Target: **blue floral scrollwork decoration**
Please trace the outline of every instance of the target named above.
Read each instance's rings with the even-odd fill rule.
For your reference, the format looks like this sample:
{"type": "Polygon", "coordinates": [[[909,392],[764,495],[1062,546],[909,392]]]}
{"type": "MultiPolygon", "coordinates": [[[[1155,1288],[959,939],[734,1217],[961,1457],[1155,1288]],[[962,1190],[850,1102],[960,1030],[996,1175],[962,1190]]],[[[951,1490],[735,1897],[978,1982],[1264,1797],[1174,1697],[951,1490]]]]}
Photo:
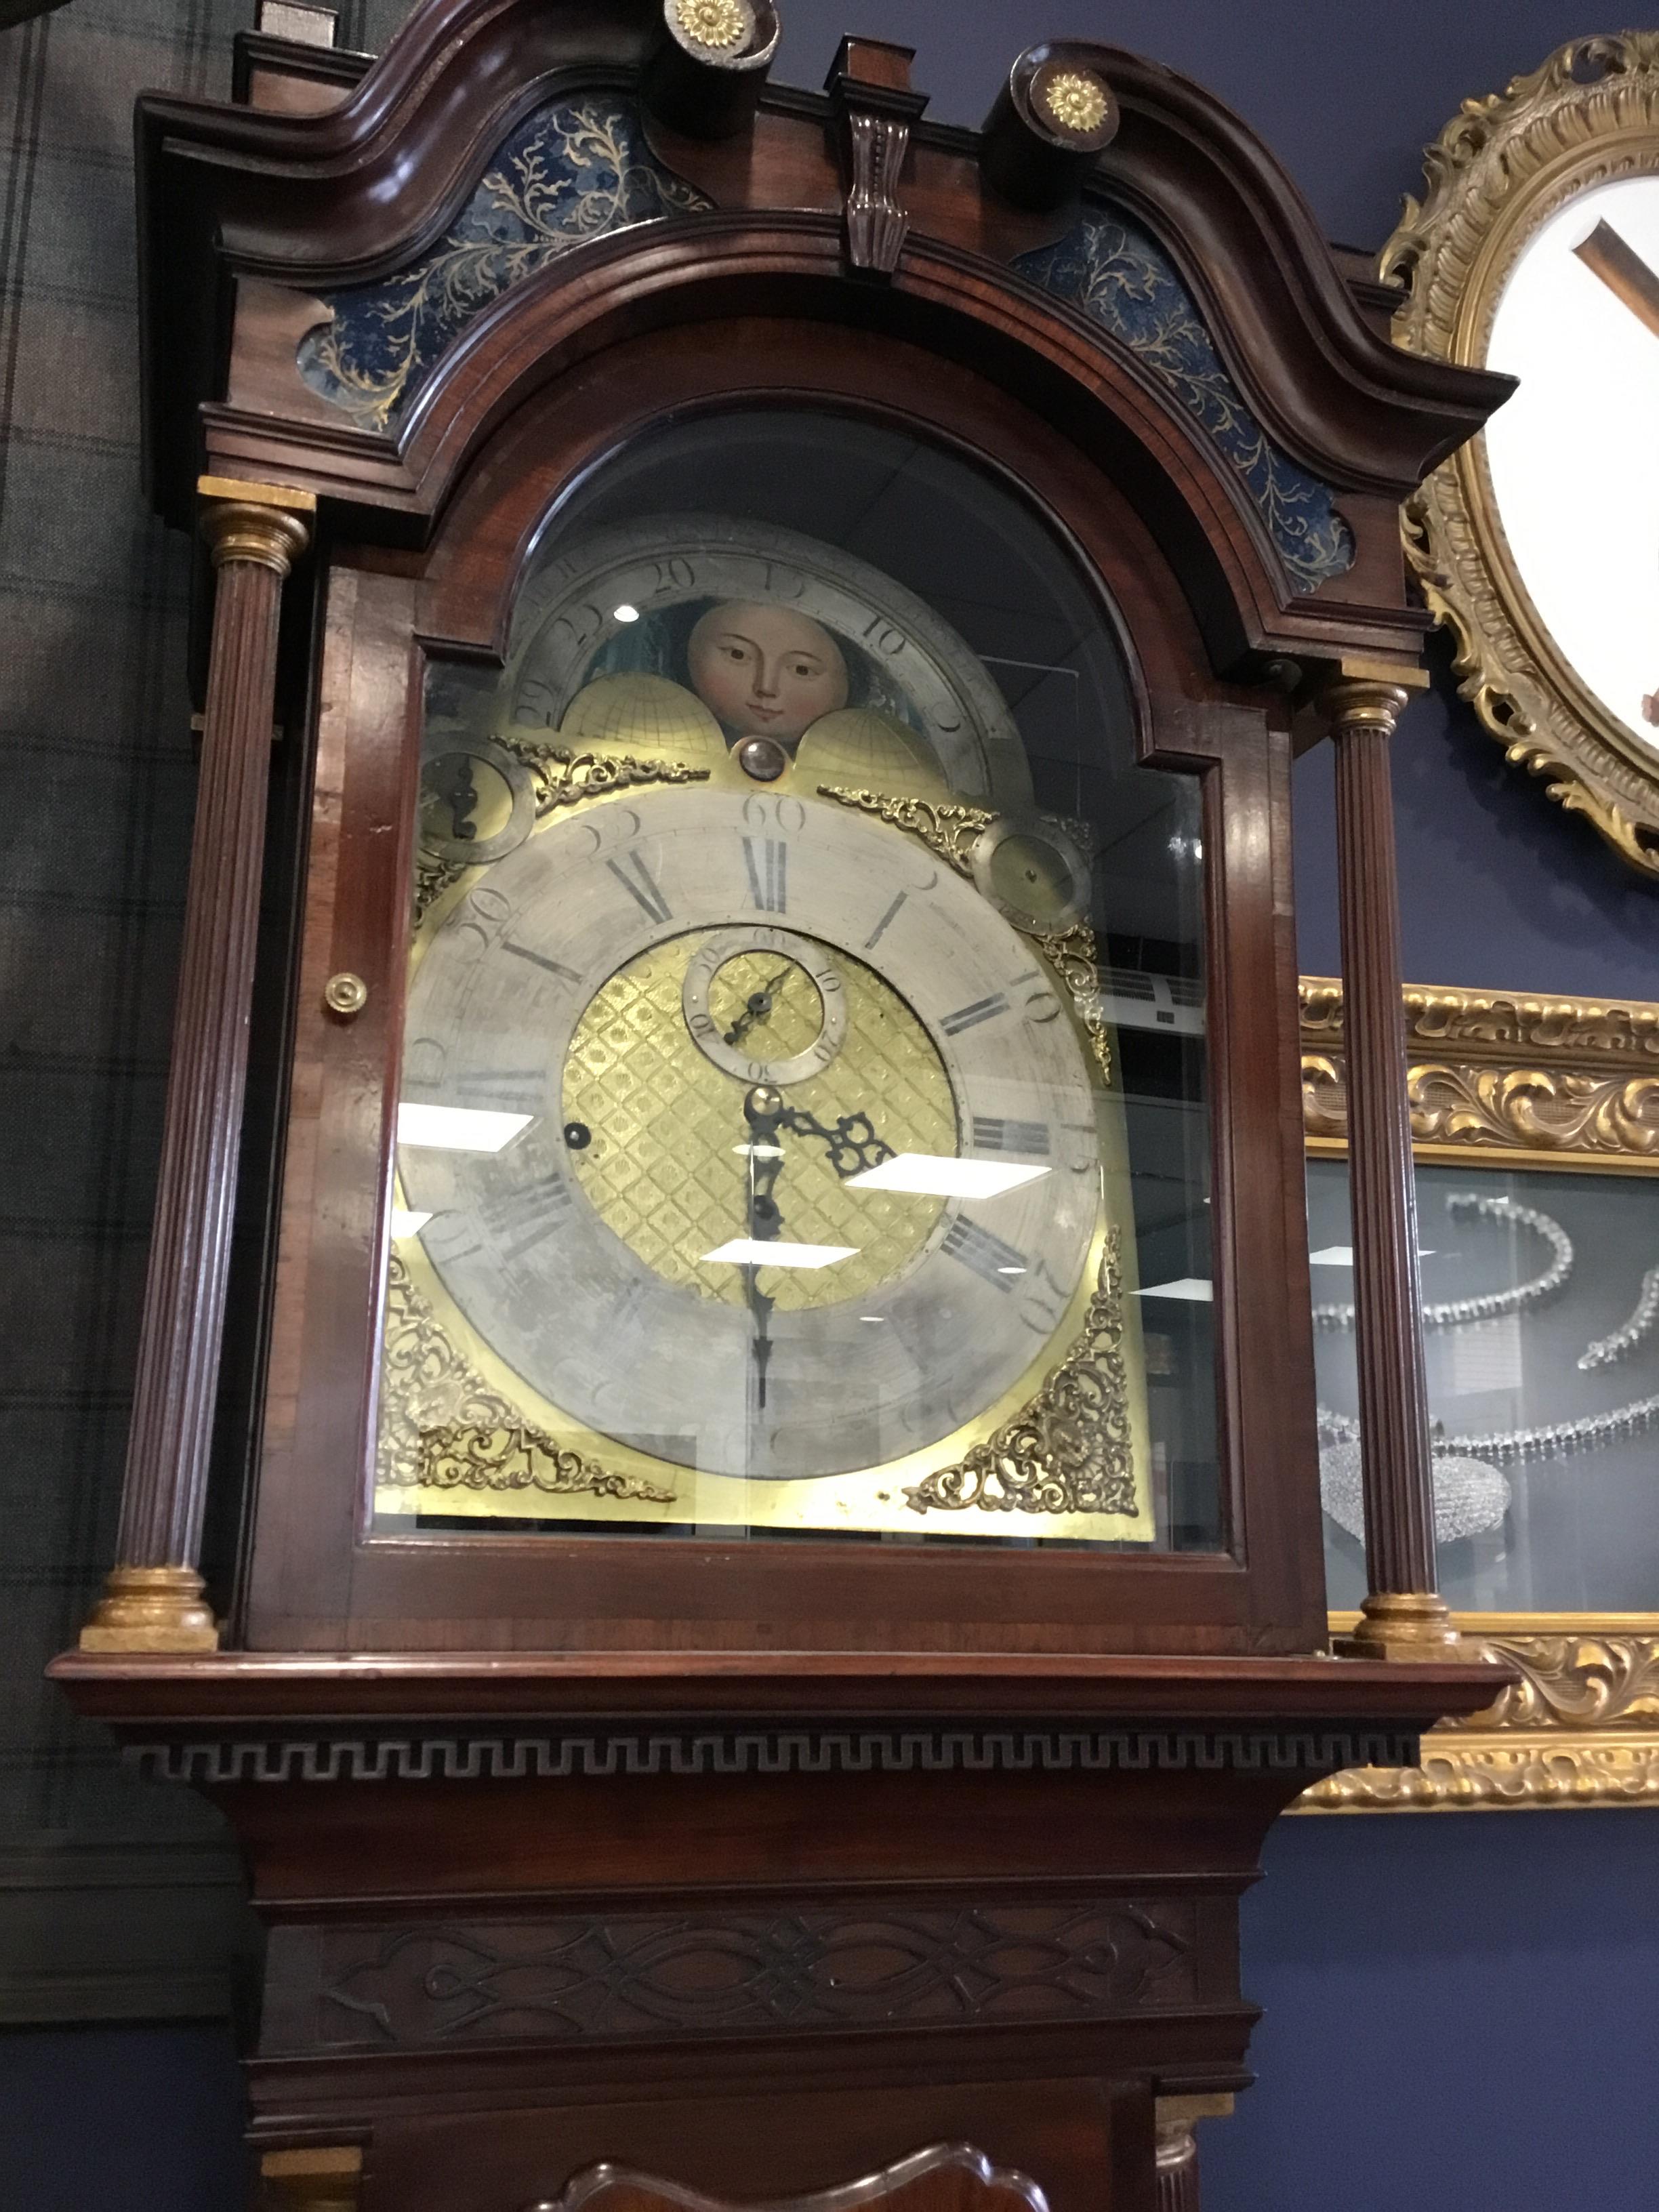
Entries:
{"type": "Polygon", "coordinates": [[[1091,212],[1058,244],[1021,257],[1015,266],[1030,282],[1078,307],[1143,362],[1204,428],[1242,477],[1298,592],[1308,592],[1350,568],[1356,554],[1352,532],[1336,508],[1332,489],[1278,450],[1252,413],[1222,362],[1195,304],[1163,249],[1148,232],[1122,215],[1091,212]]]}
{"type": "Polygon", "coordinates": [[[299,372],[307,385],[369,428],[384,431],[404,412],[432,368],[469,324],[501,296],[576,246],[623,228],[709,209],[709,200],[658,162],[647,143],[636,110],[619,98],[590,96],[537,109],[503,142],[465,208],[444,237],[412,267],[388,278],[325,295],[333,319],[306,336],[298,350],[299,372]]]}

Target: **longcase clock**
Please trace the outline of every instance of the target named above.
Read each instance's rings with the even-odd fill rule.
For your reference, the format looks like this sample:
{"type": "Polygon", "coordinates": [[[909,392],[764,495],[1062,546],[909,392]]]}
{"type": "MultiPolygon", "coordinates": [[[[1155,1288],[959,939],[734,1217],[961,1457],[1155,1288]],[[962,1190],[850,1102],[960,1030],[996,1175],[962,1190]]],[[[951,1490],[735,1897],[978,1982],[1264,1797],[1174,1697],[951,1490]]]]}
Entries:
{"type": "Polygon", "coordinates": [[[189,913],[118,1562],[59,1680],[155,1777],[206,1790],[236,1826],[270,1936],[248,2090],[266,2201],[441,2212],[532,2207],[1194,2204],[1194,2123],[1248,2082],[1235,1906],[1273,1814],[1333,1770],[1410,1763],[1423,1725],[1489,1702],[1435,1590],[1387,793],[1388,737],[1419,675],[1396,506],[1502,397],[1502,380],[1395,351],[1267,153],[1199,88],[1114,49],[1043,44],[1018,58],[981,133],[930,126],[903,48],[849,39],[821,96],[769,85],[777,21],[765,0],[428,0],[376,63],[246,40],[235,105],[139,102],[147,441],[157,508],[204,534],[204,744],[189,913]],[[1291,751],[1327,732],[1338,746],[1360,1402],[1370,1593],[1351,1650],[1326,1652],[1288,853],[1291,751]]]}

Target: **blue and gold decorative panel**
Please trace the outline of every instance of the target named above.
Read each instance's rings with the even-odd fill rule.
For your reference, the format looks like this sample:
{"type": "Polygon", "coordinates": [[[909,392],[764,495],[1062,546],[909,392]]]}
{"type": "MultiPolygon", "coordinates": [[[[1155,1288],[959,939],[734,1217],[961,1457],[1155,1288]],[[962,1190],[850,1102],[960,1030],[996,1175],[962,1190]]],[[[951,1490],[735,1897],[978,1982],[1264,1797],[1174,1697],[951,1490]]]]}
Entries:
{"type": "Polygon", "coordinates": [[[1255,420],[1219,356],[1194,301],[1158,242],[1138,224],[1121,216],[1090,213],[1060,243],[1021,258],[1014,265],[1030,282],[1074,304],[1144,362],[1201,425],[1243,477],[1298,592],[1309,592],[1352,566],[1355,548],[1351,530],[1336,510],[1331,489],[1280,452],[1255,420]]]}
{"type": "Polygon", "coordinates": [[[332,321],[307,335],[298,351],[299,371],[307,385],[371,429],[395,425],[437,362],[464,330],[505,292],[524,283],[575,246],[625,227],[708,209],[709,201],[655,161],[633,105],[615,97],[595,95],[549,106],[532,113],[504,141],[464,210],[445,236],[414,267],[386,279],[323,295],[333,311],[332,321]]]}

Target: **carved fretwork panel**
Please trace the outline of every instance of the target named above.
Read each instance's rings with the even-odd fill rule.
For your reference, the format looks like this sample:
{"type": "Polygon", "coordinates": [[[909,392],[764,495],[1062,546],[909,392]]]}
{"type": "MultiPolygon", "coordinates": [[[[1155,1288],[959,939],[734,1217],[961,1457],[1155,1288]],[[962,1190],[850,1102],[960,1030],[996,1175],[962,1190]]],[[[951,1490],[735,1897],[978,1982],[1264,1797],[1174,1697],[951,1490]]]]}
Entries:
{"type": "Polygon", "coordinates": [[[267,2053],[471,2045],[515,2039],[586,2045],[785,2032],[794,2035],[873,2027],[971,2027],[1089,2021],[1191,2003],[1199,1999],[1196,1905],[1190,1899],[938,1910],[881,1908],[451,1920],[274,1931],[262,2048],[267,2053]]]}

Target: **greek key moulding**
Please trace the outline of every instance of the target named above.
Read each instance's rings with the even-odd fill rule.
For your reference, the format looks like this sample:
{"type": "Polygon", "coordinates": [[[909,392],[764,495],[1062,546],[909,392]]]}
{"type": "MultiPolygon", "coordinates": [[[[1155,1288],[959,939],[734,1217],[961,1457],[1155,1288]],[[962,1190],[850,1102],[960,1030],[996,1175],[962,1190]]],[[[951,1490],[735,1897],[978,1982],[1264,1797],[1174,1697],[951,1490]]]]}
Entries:
{"type": "Polygon", "coordinates": [[[1382,256],[1381,275],[1408,293],[1394,321],[1395,342],[1418,353],[1514,374],[1520,386],[1482,433],[1437,470],[1405,507],[1406,548],[1431,609],[1454,630],[1462,693],[1515,764],[1545,780],[1549,797],[1590,823],[1633,866],[1659,877],[1659,32],[1577,39],[1497,95],[1468,100],[1427,152],[1425,199],[1413,201],[1382,256]]]}
{"type": "Polygon", "coordinates": [[[1129,53],[1066,41],[1016,56],[978,133],[933,126],[902,46],[848,38],[821,93],[769,83],[778,22],[767,0],[424,0],[377,61],[245,40],[235,103],[143,99],[138,115],[149,483],[170,522],[207,530],[217,562],[187,957],[118,1562],[60,1680],[127,1740],[143,1773],[210,1793],[238,1827],[272,1932],[250,2094],[268,2187],[386,2212],[575,2206],[629,2173],[653,2203],[948,2212],[976,2173],[1002,2207],[1191,2205],[1194,2123],[1249,2082],[1236,1909],[1275,1813],[1333,1772],[1409,1765],[1424,1728],[1487,1700],[1435,1586],[1414,1313],[1387,750],[1427,622],[1405,599],[1399,504],[1490,413],[1502,381],[1395,348],[1268,151],[1204,91],[1129,53]],[[1376,1508],[1352,1648],[1328,1650],[1298,1108],[1289,798],[1296,720],[1337,748],[1352,1005],[1350,1085],[1377,1107],[1355,1146],[1356,1243],[1377,1289],[1355,1339],[1376,1508]]]}
{"type": "MultiPolygon", "coordinates": [[[[1440,1585],[1474,1648],[1518,1668],[1522,1678],[1481,1715],[1431,1732],[1415,1770],[1346,1773],[1317,1786],[1310,1802],[1339,1809],[1601,1806],[1659,1802],[1659,1005],[1598,1005],[1527,994],[1408,988],[1403,997],[1418,1194],[1440,1585]]],[[[1342,993],[1333,982],[1303,982],[1303,1062],[1327,1580],[1338,1627],[1363,1590],[1363,1529],[1353,1396],[1353,1278],[1348,1209],[1342,993]]]]}

